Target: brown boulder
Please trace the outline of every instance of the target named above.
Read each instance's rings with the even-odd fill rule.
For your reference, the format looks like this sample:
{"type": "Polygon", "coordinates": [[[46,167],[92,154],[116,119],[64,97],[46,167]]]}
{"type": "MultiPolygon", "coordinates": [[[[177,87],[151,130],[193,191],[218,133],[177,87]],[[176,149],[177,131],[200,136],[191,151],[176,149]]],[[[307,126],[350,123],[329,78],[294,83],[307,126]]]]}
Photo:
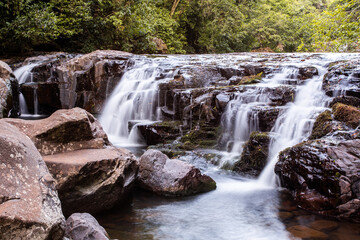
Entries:
{"type": "Polygon", "coordinates": [[[62,214],[60,203],[55,187],[55,182],[49,173],[41,156],[32,142],[22,133],[18,129],[2,120],[1,119],[0,138],[0,174],[1,178],[0,185],[0,239],[62,239],[63,235],[63,227],[65,219],[62,214]]]}
{"type": "Polygon", "coordinates": [[[275,167],[275,171],[280,179],[281,186],[285,187],[291,191],[293,197],[297,202],[300,207],[322,214],[342,218],[346,218],[353,221],[360,222],[360,193],[359,189],[360,183],[360,138],[353,140],[343,140],[336,143],[332,143],[325,140],[308,141],[287,149],[280,153],[278,162],[275,167]]]}
{"type": "Polygon", "coordinates": [[[59,110],[46,119],[36,120],[30,121],[18,119],[6,119],[7,122],[14,125],[31,138],[42,155],[46,155],[67,152],[82,149],[93,149],[102,148],[107,145],[109,145],[108,139],[99,122],[91,114],[84,110],[79,108],[75,108],[68,110],[59,110]]]}
{"type": "Polygon", "coordinates": [[[168,196],[181,196],[210,191],[216,189],[216,184],[214,180],[208,176],[201,174],[200,170],[189,164],[176,159],[170,159],[164,154],[156,150],[147,150],[141,157],[139,163],[139,172],[137,180],[140,187],[158,194],[168,196]]]}
{"type": "Polygon", "coordinates": [[[295,237],[301,239],[311,239],[315,240],[322,239],[328,239],[328,235],[327,235],[324,233],[317,230],[312,229],[308,227],[300,225],[297,225],[295,226],[290,227],[286,230],[288,231],[295,237]]]}
{"type": "Polygon", "coordinates": [[[57,181],[57,188],[62,205],[64,215],[68,216],[73,213],[78,212],[85,212],[94,213],[111,208],[125,200],[131,188],[136,176],[137,170],[137,166],[135,158],[130,152],[124,149],[109,148],[105,149],[85,149],[64,153],[44,156],[44,160],[51,173],[57,181]]]}

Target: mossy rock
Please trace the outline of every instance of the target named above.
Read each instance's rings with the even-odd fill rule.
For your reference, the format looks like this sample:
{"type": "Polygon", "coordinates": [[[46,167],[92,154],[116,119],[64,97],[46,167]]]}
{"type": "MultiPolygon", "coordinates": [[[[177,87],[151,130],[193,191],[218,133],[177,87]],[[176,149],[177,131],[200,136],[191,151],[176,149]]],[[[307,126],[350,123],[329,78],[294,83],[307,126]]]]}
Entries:
{"type": "Polygon", "coordinates": [[[322,137],[326,135],[332,131],[332,123],[333,119],[332,116],[331,111],[327,110],[323,112],[317,117],[313,127],[311,135],[309,138],[310,139],[317,139],[322,137]]]}
{"type": "Polygon", "coordinates": [[[269,148],[270,140],[268,133],[260,132],[252,132],[248,141],[244,145],[244,149],[241,156],[240,160],[234,164],[233,171],[234,171],[251,175],[255,175],[255,176],[259,175],[265,166],[267,162],[269,148]]]}
{"type": "Polygon", "coordinates": [[[263,72],[258,73],[257,75],[245,76],[241,79],[239,85],[253,84],[258,83],[260,82],[262,78],[263,72]]]}
{"type": "Polygon", "coordinates": [[[359,126],[360,122],[360,112],[359,108],[358,108],[340,103],[336,103],[332,108],[334,116],[334,119],[342,122],[346,123],[346,125],[352,128],[355,128],[359,126]]]}

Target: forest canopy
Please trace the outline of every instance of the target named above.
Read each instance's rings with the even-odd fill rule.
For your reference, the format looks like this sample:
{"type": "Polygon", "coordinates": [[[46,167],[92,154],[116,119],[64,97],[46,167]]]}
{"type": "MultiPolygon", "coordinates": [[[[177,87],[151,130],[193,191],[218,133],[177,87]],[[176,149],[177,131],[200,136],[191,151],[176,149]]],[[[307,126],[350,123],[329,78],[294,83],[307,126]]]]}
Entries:
{"type": "Polygon", "coordinates": [[[360,35],[360,0],[355,0],[4,0],[0,2],[0,54],[20,53],[37,50],[42,51],[55,51],[88,52],[98,49],[114,49],[137,53],[157,53],[157,42],[161,41],[166,44],[169,53],[217,53],[259,50],[266,49],[279,52],[306,51],[359,51],[360,35]]]}

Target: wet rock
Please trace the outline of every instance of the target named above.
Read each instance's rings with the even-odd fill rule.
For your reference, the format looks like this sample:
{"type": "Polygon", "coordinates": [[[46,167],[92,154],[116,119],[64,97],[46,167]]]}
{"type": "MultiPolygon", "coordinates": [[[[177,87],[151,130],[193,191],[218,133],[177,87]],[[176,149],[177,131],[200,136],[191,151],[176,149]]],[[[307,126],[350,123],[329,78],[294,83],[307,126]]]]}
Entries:
{"type": "Polygon", "coordinates": [[[227,79],[228,80],[234,77],[238,76],[242,76],[244,73],[244,69],[228,68],[223,67],[219,67],[217,68],[221,75],[227,79]]]}
{"type": "Polygon", "coordinates": [[[301,67],[300,69],[299,67],[299,71],[298,78],[301,80],[305,80],[311,78],[316,75],[318,75],[318,71],[316,67],[301,67]]]}
{"type": "Polygon", "coordinates": [[[317,117],[313,127],[311,135],[309,138],[310,139],[317,139],[322,137],[333,131],[332,122],[333,120],[331,112],[328,110],[327,110],[323,112],[317,117]]]}
{"type": "Polygon", "coordinates": [[[138,129],[141,135],[145,140],[147,145],[154,145],[159,143],[163,143],[169,140],[175,140],[179,135],[180,137],[180,128],[181,122],[179,121],[166,121],[164,122],[158,122],[150,124],[139,124],[136,126],[138,129]]]}
{"type": "Polygon", "coordinates": [[[244,144],[244,148],[240,160],[235,163],[233,169],[234,171],[251,175],[258,176],[261,172],[265,166],[267,162],[269,146],[270,142],[270,138],[267,133],[257,132],[252,132],[248,141],[244,144]]]}
{"type": "Polygon", "coordinates": [[[328,239],[328,235],[327,235],[324,233],[317,230],[312,229],[308,227],[300,225],[295,225],[297,226],[294,226],[287,228],[287,232],[288,230],[294,237],[302,239],[315,239],[313,240],[322,239],[328,239]]]}
{"type": "Polygon", "coordinates": [[[349,96],[337,96],[339,97],[335,97],[330,104],[330,108],[331,107],[337,103],[341,103],[343,104],[352,106],[360,108],[360,99],[355,97],[349,96]]]}
{"type": "Polygon", "coordinates": [[[323,82],[323,88],[328,96],[332,96],[345,95],[360,98],[360,73],[359,69],[360,63],[359,61],[354,61],[341,61],[332,63],[329,65],[328,72],[324,77],[323,82]]]}
{"type": "Polygon", "coordinates": [[[346,105],[341,103],[336,103],[338,104],[333,105],[332,110],[333,108],[334,119],[339,120],[337,121],[345,122],[349,127],[356,128],[359,126],[360,122],[360,111],[358,108],[351,106],[346,105]]]}
{"type": "Polygon", "coordinates": [[[0,174],[1,178],[0,185],[0,239],[62,239],[64,231],[63,229],[65,220],[62,214],[60,203],[55,187],[55,182],[49,173],[41,156],[34,145],[29,138],[13,126],[1,120],[0,137],[0,174]]]}
{"type": "Polygon", "coordinates": [[[217,94],[216,97],[215,101],[216,106],[220,111],[224,112],[228,103],[230,100],[230,95],[226,93],[219,93],[221,94],[217,94]]]}
{"type": "Polygon", "coordinates": [[[216,185],[215,181],[206,175],[203,175],[198,169],[191,165],[182,161],[175,159],[170,159],[164,154],[156,150],[147,150],[141,157],[139,163],[139,172],[137,180],[140,187],[158,194],[168,196],[181,196],[210,191],[215,189],[216,185]]]}
{"type": "Polygon", "coordinates": [[[67,237],[72,240],[108,240],[109,236],[105,230],[98,222],[94,217],[87,213],[73,213],[66,221],[66,237],[67,237]]]}
{"type": "Polygon", "coordinates": [[[0,61],[0,118],[9,117],[15,117],[19,116],[19,87],[18,82],[14,76],[12,71],[10,67],[4,62],[0,61]]]}
{"type": "Polygon", "coordinates": [[[100,112],[105,101],[120,80],[125,70],[132,62],[130,53],[108,50],[99,50],[88,54],[74,58],[57,67],[56,72],[58,77],[60,94],[60,101],[63,108],[81,107],[92,113],[98,113],[100,112]]]}
{"type": "Polygon", "coordinates": [[[217,145],[217,141],[220,135],[219,128],[209,124],[207,124],[203,122],[199,122],[196,126],[181,137],[180,142],[184,143],[181,147],[182,149],[191,150],[198,148],[215,148],[217,145]]]}
{"type": "Polygon", "coordinates": [[[267,91],[269,94],[269,99],[272,101],[272,105],[282,106],[289,102],[295,101],[294,100],[295,92],[295,88],[291,87],[283,86],[279,87],[278,87],[267,89],[267,91]]]}
{"type": "Polygon", "coordinates": [[[61,103],[60,101],[58,84],[51,82],[47,82],[43,83],[35,83],[37,84],[30,83],[26,83],[21,85],[21,91],[26,101],[29,112],[34,112],[34,99],[37,98],[38,108],[38,114],[50,114],[61,108],[61,103]]]}
{"type": "Polygon", "coordinates": [[[325,232],[332,231],[338,228],[339,224],[337,222],[326,220],[319,220],[312,222],[310,225],[310,227],[316,230],[323,231],[327,231],[325,232]]]}
{"type": "Polygon", "coordinates": [[[135,158],[130,152],[124,149],[107,148],[105,149],[84,149],[71,152],[44,156],[44,159],[51,173],[57,181],[57,188],[62,205],[64,215],[68,216],[73,213],[78,212],[85,212],[94,213],[111,208],[125,200],[134,182],[137,171],[137,166],[135,158]]]}
{"type": "Polygon", "coordinates": [[[256,112],[258,112],[257,115],[259,122],[259,130],[263,132],[270,132],[271,130],[274,126],[277,118],[279,114],[279,110],[278,108],[270,107],[262,107],[256,112]]]}
{"type": "Polygon", "coordinates": [[[105,146],[110,145],[106,134],[103,130],[100,124],[91,114],[84,110],[79,108],[74,108],[69,110],[59,110],[46,119],[36,120],[30,121],[18,119],[6,119],[7,122],[16,126],[23,132],[30,137],[41,154],[47,155],[72,151],[86,148],[91,149],[102,148],[105,146]]]}
{"type": "Polygon", "coordinates": [[[283,220],[285,220],[290,219],[294,217],[294,214],[290,212],[285,212],[281,211],[278,213],[278,217],[283,220]]]}
{"type": "Polygon", "coordinates": [[[280,178],[281,186],[285,187],[291,191],[293,197],[302,208],[326,215],[342,218],[346,218],[353,221],[360,221],[359,200],[357,196],[352,189],[356,187],[359,180],[360,166],[360,139],[355,140],[346,140],[333,143],[324,140],[308,141],[287,149],[280,153],[278,163],[276,164],[275,171],[280,178]]]}

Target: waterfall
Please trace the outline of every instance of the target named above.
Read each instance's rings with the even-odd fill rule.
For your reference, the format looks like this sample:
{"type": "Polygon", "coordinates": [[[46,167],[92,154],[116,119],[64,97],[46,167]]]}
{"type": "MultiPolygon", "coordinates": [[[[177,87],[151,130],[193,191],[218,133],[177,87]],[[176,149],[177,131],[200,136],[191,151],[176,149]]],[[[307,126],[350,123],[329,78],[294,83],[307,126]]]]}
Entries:
{"type": "Polygon", "coordinates": [[[279,153],[284,149],[295,145],[307,139],[311,133],[311,132],[316,115],[325,110],[326,98],[327,98],[322,90],[322,79],[326,72],[327,71],[323,67],[317,66],[320,74],[309,80],[304,86],[300,86],[293,103],[288,103],[287,108],[277,119],[271,132],[272,132],[274,136],[270,144],[268,163],[257,181],[261,184],[271,186],[276,186],[276,176],[274,172],[274,167],[277,161],[279,153]]]}
{"type": "MultiPolygon", "coordinates": [[[[33,68],[37,66],[39,64],[37,63],[32,63],[21,67],[14,71],[14,74],[17,79],[19,83],[19,85],[29,82],[33,82],[33,76],[31,72],[33,68]]],[[[28,109],[26,101],[24,96],[21,91],[19,94],[19,98],[20,110],[22,116],[24,116],[31,115],[28,109]]],[[[34,92],[34,115],[38,115],[38,106],[37,91],[35,87],[34,92]]]]}
{"type": "Polygon", "coordinates": [[[111,142],[117,145],[134,145],[141,144],[141,139],[137,131],[137,125],[140,124],[149,123],[149,121],[155,121],[160,118],[160,114],[158,104],[158,82],[156,79],[160,74],[162,70],[158,68],[158,64],[149,60],[139,59],[132,68],[125,72],[118,85],[113,92],[107,102],[99,119],[104,129],[108,134],[111,142]],[[131,122],[134,126],[128,126],[131,122]]]}

